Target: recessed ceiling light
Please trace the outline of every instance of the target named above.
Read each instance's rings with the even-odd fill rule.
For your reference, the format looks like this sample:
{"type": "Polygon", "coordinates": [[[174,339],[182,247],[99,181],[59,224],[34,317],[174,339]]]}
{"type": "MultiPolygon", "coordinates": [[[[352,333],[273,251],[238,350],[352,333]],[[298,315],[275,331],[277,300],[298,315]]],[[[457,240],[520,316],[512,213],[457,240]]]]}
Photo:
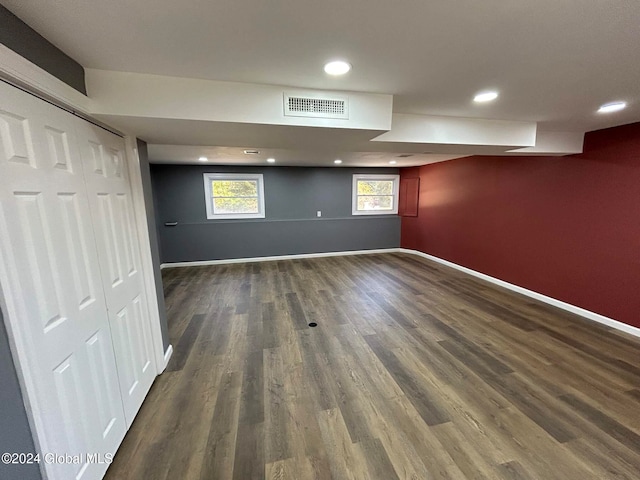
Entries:
{"type": "Polygon", "coordinates": [[[613,102],[611,103],[605,104],[601,106],[598,110],[598,113],[610,113],[622,110],[627,106],[626,102],[613,102]]]}
{"type": "Polygon", "coordinates": [[[273,158],[268,158],[267,161],[269,163],[275,163],[276,160],[273,158]]]}
{"type": "Polygon", "coordinates": [[[258,150],[243,150],[244,154],[249,155],[256,155],[260,153],[260,151],[258,150]]]}
{"type": "Polygon", "coordinates": [[[392,160],[388,162],[390,163],[389,164],[393,165],[397,164],[397,161],[393,160],[392,160]]]}
{"type": "Polygon", "coordinates": [[[324,70],[327,74],[336,76],[341,75],[348,73],[351,69],[351,65],[344,61],[332,61],[324,65],[324,70]]]}
{"type": "Polygon", "coordinates": [[[198,160],[202,162],[204,162],[208,161],[208,158],[204,156],[201,157],[200,156],[198,160]]]}
{"type": "Polygon", "coordinates": [[[475,95],[474,100],[474,102],[481,103],[489,102],[494,100],[498,97],[498,93],[494,91],[484,91],[486,92],[481,92],[475,95]]]}
{"type": "Polygon", "coordinates": [[[335,159],[337,160],[334,160],[334,164],[341,164],[342,162],[343,161],[339,159],[335,159]]]}

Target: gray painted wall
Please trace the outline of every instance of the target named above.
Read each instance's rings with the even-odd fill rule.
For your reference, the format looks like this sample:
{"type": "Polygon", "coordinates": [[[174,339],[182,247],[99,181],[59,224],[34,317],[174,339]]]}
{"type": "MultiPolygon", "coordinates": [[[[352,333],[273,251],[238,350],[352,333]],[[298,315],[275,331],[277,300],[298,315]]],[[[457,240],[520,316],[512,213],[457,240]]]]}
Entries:
{"type": "MultiPolygon", "coordinates": [[[[24,405],[19,384],[10,350],[8,338],[1,312],[0,314],[0,453],[36,453],[24,405]]],[[[0,480],[40,480],[41,476],[38,464],[22,465],[6,465],[0,462],[0,480]]]]}
{"type": "Polygon", "coordinates": [[[86,95],[84,68],[74,60],[52,44],[3,6],[0,4],[0,42],[17,53],[82,93],[86,95]]]}
{"type": "Polygon", "coordinates": [[[157,208],[156,217],[159,226],[162,262],[208,260],[385,248],[400,247],[400,218],[395,215],[367,216],[351,216],[352,175],[358,173],[398,173],[398,169],[346,168],[196,166],[176,165],[151,165],[151,174],[157,208]],[[263,173],[264,180],[266,218],[241,220],[207,220],[203,187],[203,173],[263,173]],[[166,227],[164,222],[179,222],[177,227],[166,227]],[[316,210],[322,210],[322,218],[316,218],[316,210]]]}
{"type": "Polygon", "coordinates": [[[156,292],[160,313],[160,322],[164,348],[165,352],[169,345],[169,339],[167,319],[162,279],[160,268],[160,257],[158,237],[158,233],[154,211],[154,197],[152,187],[149,162],[146,142],[137,139],[138,151],[139,155],[143,190],[147,217],[147,224],[149,235],[156,292]]]}

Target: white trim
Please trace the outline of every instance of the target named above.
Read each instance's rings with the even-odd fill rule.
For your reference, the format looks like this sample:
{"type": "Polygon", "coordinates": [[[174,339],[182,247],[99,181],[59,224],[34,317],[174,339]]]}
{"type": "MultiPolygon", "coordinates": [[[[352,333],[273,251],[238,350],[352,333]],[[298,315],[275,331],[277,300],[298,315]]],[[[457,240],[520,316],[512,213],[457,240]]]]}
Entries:
{"type": "Polygon", "coordinates": [[[509,290],[580,316],[586,319],[594,321],[635,336],[640,337],[640,328],[632,326],[627,324],[582,308],[496,278],[454,263],[416,250],[401,248],[389,248],[385,249],[348,251],[287,255],[230,259],[184,262],[165,263],[161,265],[161,269],[170,268],[215,265],[275,261],[280,260],[313,258],[384,253],[404,253],[417,255],[481,279],[509,290]]]}
{"type": "Polygon", "coordinates": [[[594,321],[635,336],[640,337],[640,328],[629,325],[619,321],[585,309],[519,286],[482,273],[437,257],[415,250],[400,248],[399,252],[417,255],[457,270],[528,297],[564,310],[590,320],[594,321]]]}
{"type": "Polygon", "coordinates": [[[144,284],[143,284],[149,315],[148,321],[151,333],[151,340],[153,345],[155,369],[158,375],[164,371],[164,358],[165,354],[160,323],[160,313],[156,290],[147,219],[141,173],[141,169],[136,139],[127,135],[125,139],[128,169],[134,212],[135,225],[138,236],[138,243],[142,265],[141,271],[144,284]]]}
{"type": "Polygon", "coordinates": [[[50,99],[74,111],[88,115],[92,109],[93,101],[88,97],[84,95],[38,66],[26,59],[4,45],[0,44],[0,77],[9,81],[21,87],[33,90],[45,98],[50,99]]]}
{"type": "Polygon", "coordinates": [[[399,182],[400,176],[395,174],[354,174],[352,181],[352,215],[398,215],[399,195],[399,182]],[[357,203],[359,195],[357,193],[357,183],[361,180],[386,181],[393,181],[393,187],[392,196],[393,202],[391,210],[357,210],[357,203]]]}
{"type": "Polygon", "coordinates": [[[211,220],[218,219],[235,219],[258,218],[265,218],[264,183],[263,174],[247,174],[225,173],[203,173],[204,185],[204,191],[206,206],[207,219],[211,220]],[[243,180],[257,181],[258,213],[253,213],[215,214],[213,203],[213,197],[211,189],[212,182],[216,180],[226,180],[228,181],[243,180]]]}
{"type": "Polygon", "coordinates": [[[172,356],[173,352],[173,346],[170,344],[164,354],[163,364],[162,366],[162,370],[163,372],[166,368],[172,356]]]}
{"type": "Polygon", "coordinates": [[[399,248],[390,248],[386,249],[377,249],[367,250],[347,251],[299,254],[260,257],[242,258],[216,260],[196,261],[180,262],[164,263],[160,265],[162,269],[168,268],[200,266],[244,263],[265,262],[281,260],[315,258],[328,257],[386,253],[397,253],[403,250],[399,248]]]}

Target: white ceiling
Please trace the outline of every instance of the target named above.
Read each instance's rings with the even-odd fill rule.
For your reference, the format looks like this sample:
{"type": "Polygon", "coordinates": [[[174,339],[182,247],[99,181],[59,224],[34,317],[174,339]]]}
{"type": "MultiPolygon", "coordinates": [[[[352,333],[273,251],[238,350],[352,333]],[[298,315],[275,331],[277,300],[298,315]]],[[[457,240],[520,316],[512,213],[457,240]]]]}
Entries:
{"type": "Polygon", "coordinates": [[[379,131],[365,130],[237,123],[213,122],[100,114],[96,116],[108,125],[115,125],[123,131],[133,132],[148,143],[149,157],[153,163],[174,163],[197,164],[200,156],[207,156],[212,163],[225,164],[264,165],[268,157],[277,159],[276,165],[331,166],[334,159],[344,160],[342,166],[387,167],[390,160],[397,160],[397,167],[424,165],[476,154],[499,155],[513,147],[489,145],[462,145],[380,142],[372,142],[371,139],[379,135],[379,131]],[[261,152],[257,155],[244,155],[243,149],[256,149],[261,152]],[[412,155],[402,159],[398,155],[412,155]]]}
{"type": "Polygon", "coordinates": [[[422,165],[444,161],[460,157],[460,155],[428,154],[417,153],[411,154],[396,152],[357,152],[333,150],[326,151],[320,150],[302,150],[267,148],[258,148],[259,154],[253,155],[245,155],[243,147],[209,147],[174,145],[165,145],[149,144],[149,156],[154,159],[154,163],[176,163],[176,158],[185,159],[179,163],[200,164],[269,165],[266,161],[267,157],[277,159],[275,166],[332,166],[335,159],[341,159],[343,167],[373,166],[384,167],[406,167],[422,165]],[[208,162],[201,162],[197,159],[201,156],[205,156],[208,162]],[[388,163],[395,160],[395,164],[388,163]]]}
{"type": "Polygon", "coordinates": [[[437,1],[339,0],[199,1],[151,0],[91,2],[76,0],[58,0],[44,4],[41,0],[3,0],[3,4],[62,50],[88,68],[321,89],[394,94],[393,112],[538,122],[539,131],[588,131],[640,120],[640,64],[637,51],[640,44],[640,2],[636,0],[595,1],[573,0],[478,0],[437,1]],[[353,71],[341,78],[331,78],[322,72],[324,61],[341,57],[353,63],[353,71]],[[471,99],[478,90],[499,89],[501,98],[491,104],[475,105],[471,99]],[[628,110],[608,115],[594,113],[600,104],[619,100],[628,101],[628,110]]]}

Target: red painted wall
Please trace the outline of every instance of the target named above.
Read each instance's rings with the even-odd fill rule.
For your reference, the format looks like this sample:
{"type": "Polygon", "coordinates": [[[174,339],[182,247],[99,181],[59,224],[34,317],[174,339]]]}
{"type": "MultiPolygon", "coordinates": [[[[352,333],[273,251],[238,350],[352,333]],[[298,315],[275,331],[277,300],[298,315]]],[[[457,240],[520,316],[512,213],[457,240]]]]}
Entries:
{"type": "Polygon", "coordinates": [[[401,178],[420,177],[419,213],[417,217],[402,217],[402,247],[421,251],[640,328],[640,123],[587,133],[584,154],[561,157],[469,157],[421,167],[401,169],[401,178]]]}

